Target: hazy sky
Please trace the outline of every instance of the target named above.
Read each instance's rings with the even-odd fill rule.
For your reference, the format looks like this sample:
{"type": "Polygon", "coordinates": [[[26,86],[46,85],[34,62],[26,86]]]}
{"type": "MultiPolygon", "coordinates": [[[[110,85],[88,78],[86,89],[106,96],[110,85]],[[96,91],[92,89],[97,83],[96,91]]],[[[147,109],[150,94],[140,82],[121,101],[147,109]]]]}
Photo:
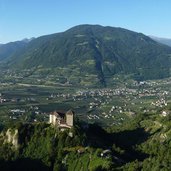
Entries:
{"type": "Polygon", "coordinates": [[[47,34],[55,33],[64,31],[76,25],[83,24],[98,24],[106,26],[122,27],[131,30],[143,33],[147,35],[152,35],[160,37],[171,38],[171,0],[0,0],[0,43],[4,43],[12,41],[20,40],[27,37],[27,38],[36,37],[47,34]]]}

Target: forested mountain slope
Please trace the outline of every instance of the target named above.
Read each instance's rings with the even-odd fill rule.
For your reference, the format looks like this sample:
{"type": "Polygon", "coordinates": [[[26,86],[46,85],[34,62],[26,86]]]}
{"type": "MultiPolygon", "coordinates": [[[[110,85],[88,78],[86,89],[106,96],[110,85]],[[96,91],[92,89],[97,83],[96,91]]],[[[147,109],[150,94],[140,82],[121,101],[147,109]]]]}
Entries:
{"type": "Polygon", "coordinates": [[[138,33],[121,28],[109,27],[105,27],[98,25],[79,25],[64,32],[40,37],[33,40],[27,45],[27,47],[18,53],[10,56],[10,60],[8,62],[9,67],[25,69],[35,68],[66,68],[72,70],[71,75],[75,76],[75,73],[85,76],[95,75],[99,81],[101,83],[105,85],[109,78],[113,78],[114,75],[119,74],[130,74],[133,78],[142,80],[164,78],[170,76],[170,60],[171,48],[156,42],[150,38],[140,33],[138,33]]]}

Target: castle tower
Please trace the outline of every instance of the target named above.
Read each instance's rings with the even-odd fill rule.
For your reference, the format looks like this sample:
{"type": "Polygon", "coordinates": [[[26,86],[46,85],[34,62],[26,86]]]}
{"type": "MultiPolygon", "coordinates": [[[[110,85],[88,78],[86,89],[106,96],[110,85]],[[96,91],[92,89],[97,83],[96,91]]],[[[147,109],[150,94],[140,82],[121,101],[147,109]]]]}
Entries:
{"type": "Polygon", "coordinates": [[[53,113],[49,115],[49,123],[53,124],[51,125],[56,125],[57,124],[56,121],[57,123],[57,118],[55,114],[53,113]]]}
{"type": "Polygon", "coordinates": [[[74,112],[70,110],[68,112],[67,110],[66,117],[66,123],[67,125],[72,127],[73,125],[74,116],[74,112]]]}

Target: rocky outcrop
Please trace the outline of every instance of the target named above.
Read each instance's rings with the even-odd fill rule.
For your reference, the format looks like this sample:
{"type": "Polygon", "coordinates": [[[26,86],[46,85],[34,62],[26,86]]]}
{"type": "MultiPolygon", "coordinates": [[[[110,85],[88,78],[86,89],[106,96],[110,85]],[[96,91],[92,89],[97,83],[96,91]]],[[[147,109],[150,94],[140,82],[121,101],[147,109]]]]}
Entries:
{"type": "Polygon", "coordinates": [[[13,130],[12,129],[8,129],[6,133],[5,140],[5,142],[10,143],[16,148],[18,148],[19,145],[18,140],[18,130],[17,129],[13,130]]]}

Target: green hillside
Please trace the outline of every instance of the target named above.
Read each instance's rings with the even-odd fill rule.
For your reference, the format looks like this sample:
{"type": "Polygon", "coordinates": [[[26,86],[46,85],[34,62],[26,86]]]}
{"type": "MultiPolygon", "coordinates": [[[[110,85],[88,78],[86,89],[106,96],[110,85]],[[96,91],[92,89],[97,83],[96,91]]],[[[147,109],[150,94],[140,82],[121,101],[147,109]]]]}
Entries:
{"type": "MultiPolygon", "coordinates": [[[[91,76],[94,76],[101,84],[105,85],[112,81],[113,77],[117,74],[127,74],[136,79],[142,80],[164,78],[170,76],[170,60],[171,48],[154,41],[150,38],[142,34],[120,28],[110,27],[105,27],[97,25],[81,25],[72,28],[64,32],[40,37],[30,42],[24,52],[12,56],[8,64],[10,67],[27,69],[34,68],[53,68],[60,69],[66,68],[69,74],[64,74],[64,77],[71,76],[75,78],[78,74],[82,78],[86,76],[92,82],[91,76]]],[[[60,72],[61,76],[64,73],[60,72]]]]}
{"type": "Polygon", "coordinates": [[[26,46],[27,46],[27,42],[25,41],[15,41],[17,42],[12,42],[5,44],[0,45],[0,61],[9,59],[10,58],[13,56],[17,55],[22,53],[22,49],[23,51],[26,46]]]}
{"type": "Polygon", "coordinates": [[[110,127],[105,130],[95,124],[91,125],[86,129],[83,129],[80,124],[76,125],[70,130],[60,131],[46,123],[26,124],[17,123],[11,127],[11,136],[15,136],[15,130],[18,130],[18,143],[17,147],[5,141],[6,137],[5,132],[9,132],[5,127],[0,135],[0,168],[4,171],[18,171],[22,170],[29,171],[37,170],[44,171],[77,171],[82,170],[99,171],[116,171],[114,170],[133,171],[139,170],[146,171],[153,171],[158,170],[169,171],[171,167],[170,157],[171,147],[170,115],[163,117],[158,114],[151,114],[149,113],[144,116],[144,114],[137,115],[129,122],[127,124],[110,127]],[[70,136],[69,132],[74,133],[70,136]],[[104,156],[105,152],[109,152],[104,156]]]}

